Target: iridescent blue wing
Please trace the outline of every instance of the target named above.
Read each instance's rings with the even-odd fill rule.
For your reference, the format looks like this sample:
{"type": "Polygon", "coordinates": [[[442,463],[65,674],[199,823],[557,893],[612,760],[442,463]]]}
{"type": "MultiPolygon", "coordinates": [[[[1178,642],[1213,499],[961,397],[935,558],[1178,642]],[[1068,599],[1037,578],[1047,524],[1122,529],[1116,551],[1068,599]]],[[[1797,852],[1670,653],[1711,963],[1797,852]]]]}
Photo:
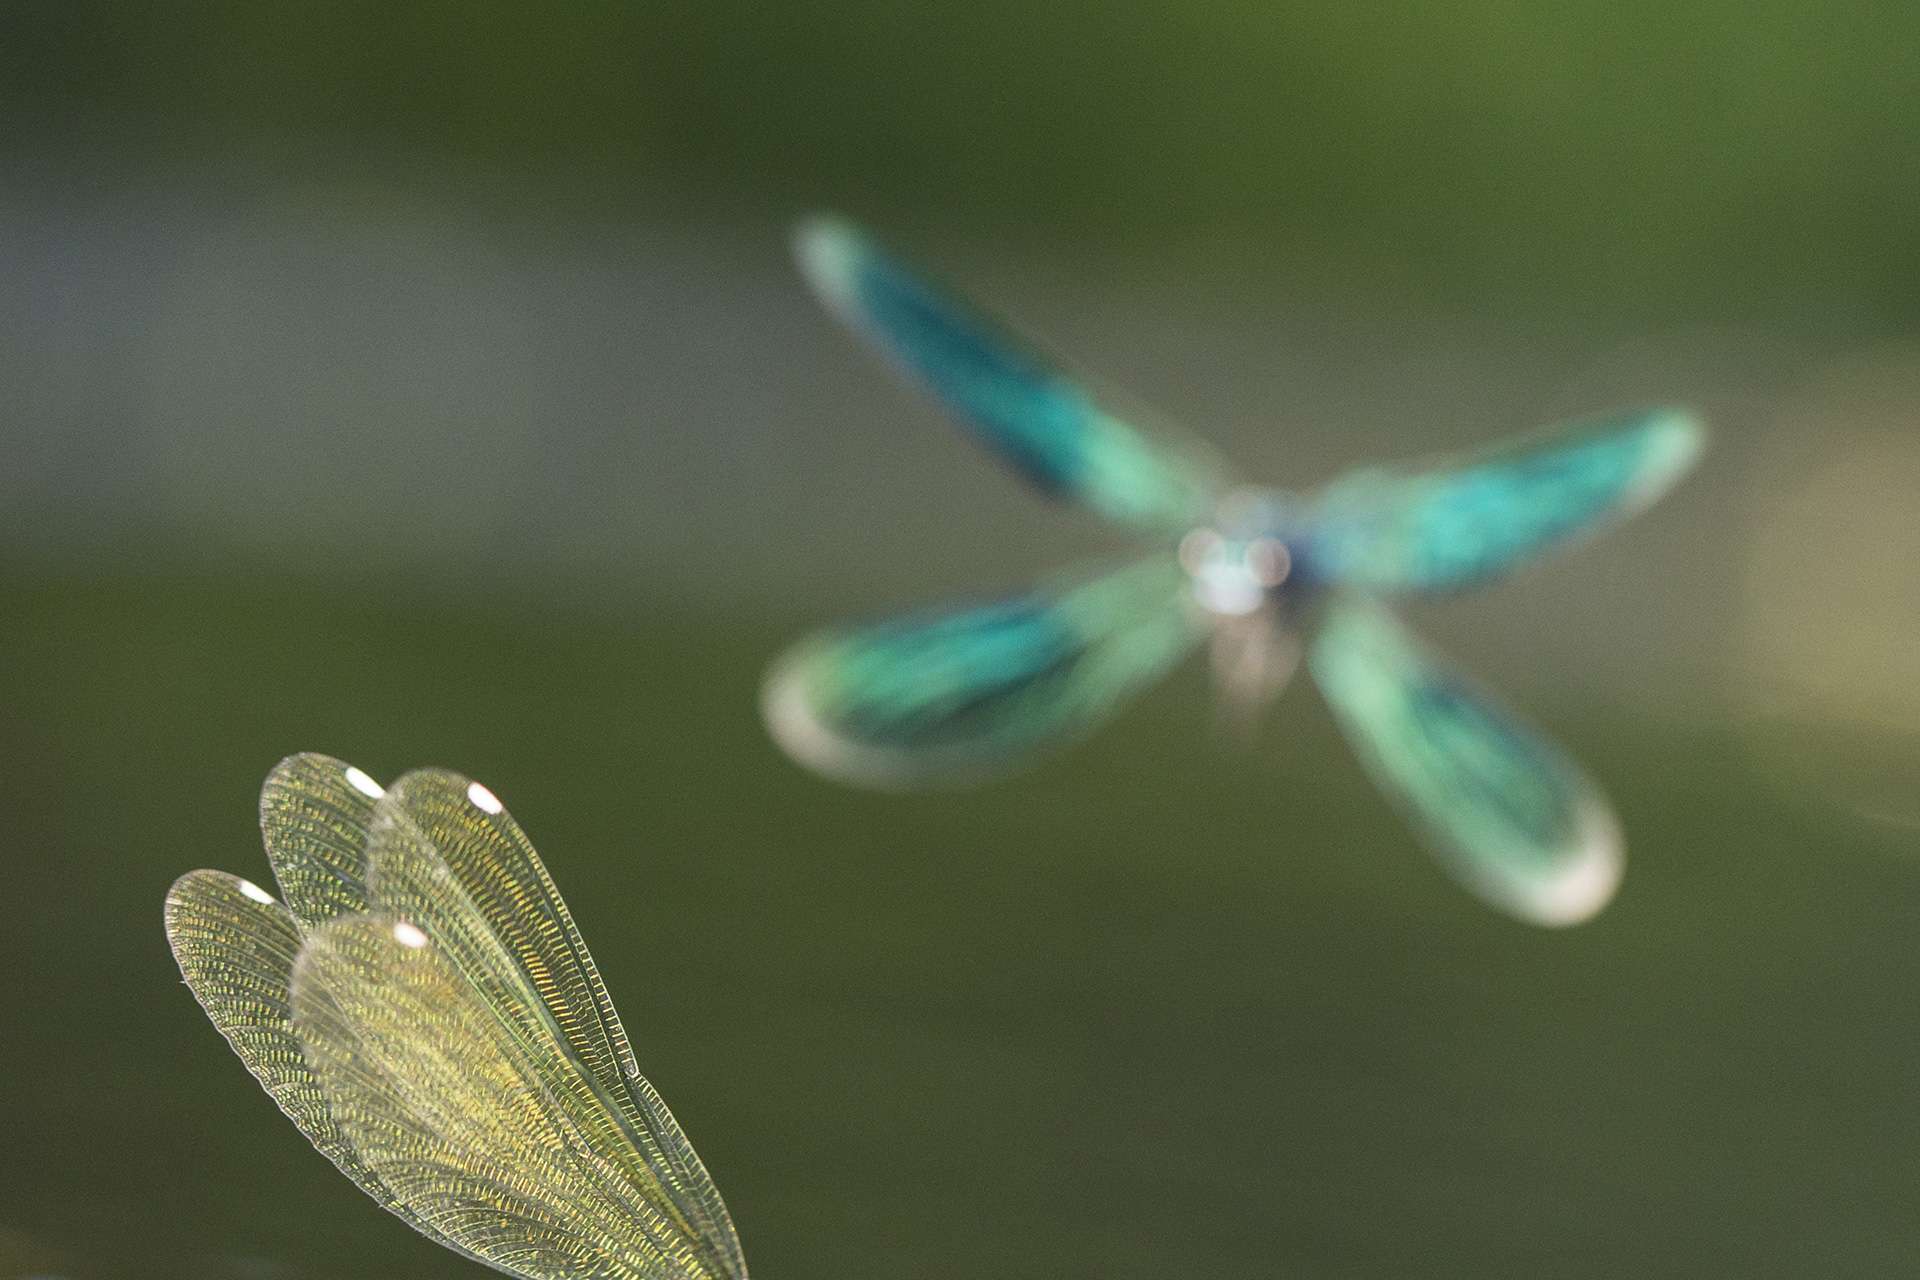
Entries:
{"type": "Polygon", "coordinates": [[[1310,580],[1379,592],[1454,589],[1489,578],[1555,545],[1637,511],[1657,499],[1691,467],[1704,445],[1704,430],[1697,418],[1677,409],[1655,409],[1580,421],[1536,439],[1502,448],[1452,467],[1416,474],[1366,470],[1333,483],[1315,502],[1296,550],[1296,565],[1310,580]]]}
{"type": "Polygon", "coordinates": [[[1481,691],[1427,656],[1384,607],[1362,600],[1341,600],[1332,605],[1308,654],[1311,670],[1357,753],[1377,784],[1401,805],[1445,866],[1478,896],[1522,919],[1545,925],[1577,924],[1610,901],[1623,871],[1623,853],[1618,827],[1604,798],[1567,756],[1481,691]]]}
{"type": "Polygon", "coordinates": [[[1167,554],[1097,577],[988,604],[920,615],[809,637],[775,662],[763,690],[763,709],[772,736],[795,760],[832,777],[871,786],[907,786],[993,772],[1038,748],[1078,738],[1189,651],[1204,631],[1184,570],[1167,554]]]}
{"type": "Polygon", "coordinates": [[[966,303],[910,269],[855,226],[835,218],[817,218],[802,224],[796,235],[796,255],[802,271],[818,295],[849,325],[870,339],[953,410],[984,441],[1049,494],[1070,497],[1117,521],[1158,531],[1182,531],[1206,518],[1218,488],[1215,465],[1198,446],[1149,434],[1106,411],[1053,362],[966,303]]]}

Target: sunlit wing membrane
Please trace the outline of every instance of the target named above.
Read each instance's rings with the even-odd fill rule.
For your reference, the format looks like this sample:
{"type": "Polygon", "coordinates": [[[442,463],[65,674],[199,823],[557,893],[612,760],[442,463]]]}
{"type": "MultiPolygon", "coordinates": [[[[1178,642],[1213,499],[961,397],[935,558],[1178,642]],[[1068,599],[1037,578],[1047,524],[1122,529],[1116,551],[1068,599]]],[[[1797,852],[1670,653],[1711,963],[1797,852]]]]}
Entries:
{"type": "Polygon", "coordinates": [[[538,1065],[527,1060],[501,1031],[495,1010],[421,929],[388,915],[344,916],[311,932],[301,951],[290,982],[293,1022],[308,1063],[324,1091],[330,1112],[358,1156],[413,1213],[471,1254],[505,1271],[534,1280],[655,1280],[707,1277],[678,1234],[662,1226],[652,1205],[637,1199],[587,1135],[574,1128],[538,1065]]]}
{"type": "Polygon", "coordinates": [[[1668,490],[1693,464],[1705,443],[1700,421],[1684,411],[1664,408],[1584,420],[1539,439],[1507,447],[1449,468],[1418,474],[1366,470],[1338,481],[1318,497],[1296,553],[1296,569],[1311,580],[1375,591],[1454,589],[1486,579],[1550,547],[1644,508],[1668,490]]]}
{"type": "Polygon", "coordinates": [[[314,1145],[378,1202],[441,1244],[527,1278],[647,1277],[651,1280],[745,1280],[746,1268],[727,1211],[698,1157],[634,1062],[625,1034],[569,912],[524,834],[489,790],[445,770],[419,770],[386,789],[358,769],[322,755],[283,760],[262,788],[262,829],[276,869],[305,910],[284,908],[258,886],[218,872],[191,872],[168,894],[166,928],[184,977],[238,1055],[314,1145]]]}
{"type": "Polygon", "coordinates": [[[522,830],[490,791],[448,770],[410,772],[394,783],[379,804],[367,852],[369,893],[377,908],[418,925],[493,1009],[503,1031],[515,1035],[521,1057],[537,1071],[553,1100],[631,1186],[633,1199],[656,1208],[666,1230],[697,1255],[704,1275],[745,1276],[745,1265],[728,1212],[702,1163],[658,1095],[640,1074],[617,1015],[570,913],[522,830]]]}
{"type": "Polygon", "coordinates": [[[287,907],[303,927],[311,927],[340,914],[367,910],[365,847],[375,803],[382,793],[381,786],[361,769],[320,753],[303,753],[288,757],[274,767],[262,787],[259,810],[264,845],[287,907]]]}
{"type": "Polygon", "coordinates": [[[955,412],[986,442],[1048,493],[1073,498],[1115,521],[1158,530],[1181,531],[1206,518],[1217,487],[1215,466],[1198,446],[1150,435],[1107,412],[1047,358],[966,303],[911,270],[856,227],[839,219],[819,218],[803,223],[795,238],[800,267],[816,292],[846,323],[876,343],[955,412]]]}
{"type": "Polygon", "coordinates": [[[905,786],[995,772],[1037,749],[1077,739],[1186,654],[1204,631],[1185,573],[1173,557],[1156,557],[1056,590],[1042,590],[991,604],[926,614],[810,637],[774,663],[763,690],[763,711],[773,738],[796,760],[830,776],[874,786],[905,786]]]}
{"type": "Polygon", "coordinates": [[[316,1148],[371,1197],[429,1237],[452,1248],[459,1247],[406,1206],[362,1158],[334,1120],[322,1087],[309,1068],[292,1024],[288,986],[303,937],[292,915],[258,886],[223,872],[200,870],[179,877],[166,897],[165,924],[170,946],[190,990],[249,1071],[316,1148]]]}
{"type": "Polygon", "coordinates": [[[1624,868],[1618,827],[1604,798],[1564,754],[1489,698],[1421,652],[1389,612],[1370,602],[1343,599],[1332,606],[1309,652],[1310,668],[1353,746],[1374,780],[1401,804],[1442,861],[1468,888],[1519,918],[1550,926],[1576,923],[1596,914],[1612,897],[1624,868]]]}

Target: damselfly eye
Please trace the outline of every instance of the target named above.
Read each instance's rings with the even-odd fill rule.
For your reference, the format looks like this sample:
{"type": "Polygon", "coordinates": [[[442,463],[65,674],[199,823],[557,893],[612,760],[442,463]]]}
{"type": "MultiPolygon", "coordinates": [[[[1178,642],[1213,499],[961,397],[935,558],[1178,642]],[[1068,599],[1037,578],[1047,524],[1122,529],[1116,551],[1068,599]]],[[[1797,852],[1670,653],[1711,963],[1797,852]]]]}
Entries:
{"type": "Polygon", "coordinates": [[[1205,569],[1220,545],[1221,537],[1211,529],[1201,528],[1193,530],[1184,536],[1179,545],[1178,554],[1181,565],[1190,574],[1199,574],[1205,569]]]}
{"type": "Polygon", "coordinates": [[[1292,566],[1291,554],[1285,544],[1277,539],[1263,537],[1255,540],[1247,547],[1246,562],[1254,578],[1264,587],[1273,588],[1282,584],[1290,574],[1292,566]]]}

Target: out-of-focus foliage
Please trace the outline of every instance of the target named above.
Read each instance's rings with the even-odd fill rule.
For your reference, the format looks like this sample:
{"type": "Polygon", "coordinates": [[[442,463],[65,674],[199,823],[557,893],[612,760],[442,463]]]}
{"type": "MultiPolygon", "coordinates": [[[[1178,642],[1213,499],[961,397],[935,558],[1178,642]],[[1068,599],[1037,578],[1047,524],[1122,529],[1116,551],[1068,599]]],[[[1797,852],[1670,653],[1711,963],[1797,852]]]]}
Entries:
{"type": "Polygon", "coordinates": [[[125,1261],[124,1276],[196,1278],[196,1256],[263,1253],[322,1276],[463,1276],[474,1272],[380,1213],[286,1126],[195,1008],[168,958],[157,903],[179,865],[214,860],[265,877],[252,811],[259,761],[290,740],[352,746],[384,773],[421,744],[488,778],[545,849],[625,1017],[638,1056],[724,1188],[754,1269],[802,1278],[1278,1272],[1362,1277],[1896,1274],[1920,1243],[1908,1204],[1920,1132],[1907,1101],[1920,1034],[1904,993],[1920,976],[1910,940],[1920,881],[1886,835],[1773,796],[1720,730],[1613,718],[1562,699],[1537,710],[1608,778],[1632,840],[1621,898],[1592,924],[1561,934],[1506,923],[1451,887],[1343,757],[1334,726],[1310,700],[1295,700],[1254,750],[1211,740],[1197,679],[1175,681],[1073,755],[988,791],[900,798],[829,788],[782,762],[755,722],[755,666],[797,620],[725,625],[648,605],[602,621],[544,614],[510,591],[439,603],[282,580],[185,580],[85,585],[6,577],[0,729],[10,901],[27,904],[0,940],[11,984],[0,1074],[12,1081],[11,1152],[35,1174],[8,1183],[8,1214],[40,1235],[125,1261]]]}
{"type": "Polygon", "coordinates": [[[10,14],[0,92],[13,145],[116,147],[154,164],[242,159],[276,171],[360,169],[374,153],[394,173],[445,165],[468,173],[474,195],[608,216],[687,201],[711,211],[857,204],[860,213],[991,227],[998,238],[1138,243],[1171,238],[1380,258],[1465,298],[1518,288],[1607,312],[1628,303],[1713,315],[1717,298],[1818,325],[1915,314],[1920,252],[1908,215],[1920,202],[1920,167],[1910,163],[1920,112],[1912,87],[1920,14],[1904,4],[1630,0],[1552,6],[1495,1],[1273,4],[1247,0],[902,5],[887,0],[506,2],[129,4],[36,0],[10,14]]]}
{"type": "Polygon", "coordinates": [[[550,857],[656,1081],[726,1189],[757,1275],[787,1280],[887,1277],[1906,1275],[1920,1249],[1915,837],[1914,507],[1920,7],[1756,0],[894,3],[23,0],[0,14],[0,665],[1,1256],[6,1266],[132,1277],[471,1275],[375,1211],[275,1117],[175,981],[159,925],[165,885],[197,864],[262,874],[251,810],[260,773],[291,750],[326,749],[380,772],[437,761],[495,784],[550,857]],[[1349,761],[1312,697],[1289,698],[1251,749],[1217,740],[1197,670],[1179,674],[1089,743],[990,789],[901,799],[837,790],[786,765],[761,731],[754,696],[764,662],[810,625],[1017,583],[1109,543],[1038,501],[874,369],[810,302],[782,253],[791,217],[814,206],[850,212],[1070,357],[1194,427],[1259,481],[1304,488],[1358,463],[1442,455],[1554,420],[1644,402],[1694,405],[1716,433],[1696,478],[1606,542],[1416,622],[1440,649],[1506,691],[1607,783],[1628,837],[1621,898],[1592,924],[1550,937],[1507,924],[1450,889],[1349,761]]]}

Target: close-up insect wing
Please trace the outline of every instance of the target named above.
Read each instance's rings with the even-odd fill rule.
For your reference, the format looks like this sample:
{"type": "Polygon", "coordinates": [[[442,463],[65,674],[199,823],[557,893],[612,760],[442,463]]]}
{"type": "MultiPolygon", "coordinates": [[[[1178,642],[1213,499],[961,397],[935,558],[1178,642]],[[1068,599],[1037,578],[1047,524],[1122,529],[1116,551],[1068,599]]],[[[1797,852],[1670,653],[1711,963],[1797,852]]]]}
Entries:
{"type": "Polygon", "coordinates": [[[315,930],[302,948],[290,988],[295,1030],[339,1127],[366,1161],[413,1211],[473,1254],[511,1273],[547,1280],[591,1274],[623,1277],[700,1276],[677,1236],[603,1158],[594,1137],[577,1129],[544,1063],[529,1060],[516,1037],[503,1033],[495,1002],[484,997],[421,929],[394,916],[346,915],[315,930]]]}
{"type": "Polygon", "coordinates": [[[259,1083],[315,1147],[373,1199],[430,1238],[453,1249],[458,1247],[398,1196],[360,1154],[333,1115],[322,1084],[309,1065],[293,1024],[289,995],[293,970],[304,936],[293,916],[255,883],[220,871],[198,870],[180,876],[168,893],[165,910],[166,934],[185,981],[208,1016],[259,1083]]]}
{"type": "Polygon", "coordinates": [[[542,1280],[585,1274],[737,1280],[747,1273],[730,1220],[712,1181],[661,1101],[637,1070],[615,1013],[570,916],[529,842],[490,791],[444,770],[417,771],[384,790],[363,772],[321,755],[283,761],[262,791],[263,826],[276,868],[301,894],[312,920],[300,919],[253,883],[208,870],[181,877],[167,899],[166,928],[184,977],[243,1061],[318,1149],[383,1205],[436,1241],[508,1271],[542,1280]]]}
{"type": "Polygon", "coordinates": [[[261,789],[258,810],[264,846],[287,909],[303,928],[311,928],[340,914],[370,909],[366,877],[366,843],[383,788],[363,771],[340,760],[318,753],[300,753],[281,760],[270,772],[261,789]]]}
{"type": "Polygon", "coordinates": [[[489,790],[451,771],[422,768],[396,779],[380,803],[367,848],[368,881],[378,907],[418,926],[481,993],[495,1000],[500,1022],[520,1036],[525,1053],[601,1152],[644,1190],[648,1202],[658,1200],[708,1275],[745,1275],[745,1264],[729,1215],[707,1172],[662,1100],[639,1072],[622,1025],[582,937],[550,876],[519,825],[489,790]]]}

